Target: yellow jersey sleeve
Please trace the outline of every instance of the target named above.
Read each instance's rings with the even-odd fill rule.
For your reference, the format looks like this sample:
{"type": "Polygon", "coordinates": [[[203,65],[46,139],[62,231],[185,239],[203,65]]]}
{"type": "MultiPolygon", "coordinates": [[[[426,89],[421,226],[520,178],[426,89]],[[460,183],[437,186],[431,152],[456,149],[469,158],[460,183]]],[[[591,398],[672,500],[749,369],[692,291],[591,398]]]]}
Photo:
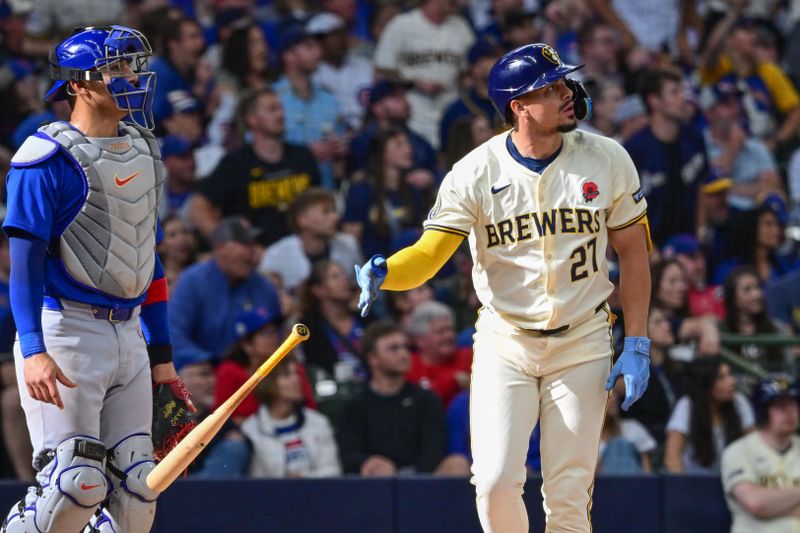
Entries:
{"type": "Polygon", "coordinates": [[[463,241],[465,237],[446,231],[441,231],[434,228],[428,228],[416,243],[399,251],[388,258],[387,263],[388,272],[381,287],[382,290],[402,291],[409,290],[419,286],[431,279],[453,254],[463,241]]]}
{"type": "Polygon", "coordinates": [[[732,71],[732,64],[730,59],[727,54],[722,54],[716,65],[712,69],[700,68],[699,71],[700,80],[703,85],[713,85],[723,77],[732,71]]]}
{"type": "Polygon", "coordinates": [[[793,84],[782,70],[778,66],[773,63],[763,63],[758,65],[757,69],[759,75],[764,82],[768,89],[775,105],[779,112],[783,114],[787,113],[800,104],[800,98],[796,89],[793,84]]]}

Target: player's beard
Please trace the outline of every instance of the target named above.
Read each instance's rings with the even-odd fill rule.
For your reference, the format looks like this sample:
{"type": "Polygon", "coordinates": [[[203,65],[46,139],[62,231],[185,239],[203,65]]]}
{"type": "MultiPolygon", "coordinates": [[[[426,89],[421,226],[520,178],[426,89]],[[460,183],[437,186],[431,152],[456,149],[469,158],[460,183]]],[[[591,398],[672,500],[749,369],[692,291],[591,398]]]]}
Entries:
{"type": "Polygon", "coordinates": [[[570,132],[576,129],[577,127],[577,120],[572,119],[569,123],[561,124],[557,127],[557,131],[561,133],[565,133],[570,132]]]}

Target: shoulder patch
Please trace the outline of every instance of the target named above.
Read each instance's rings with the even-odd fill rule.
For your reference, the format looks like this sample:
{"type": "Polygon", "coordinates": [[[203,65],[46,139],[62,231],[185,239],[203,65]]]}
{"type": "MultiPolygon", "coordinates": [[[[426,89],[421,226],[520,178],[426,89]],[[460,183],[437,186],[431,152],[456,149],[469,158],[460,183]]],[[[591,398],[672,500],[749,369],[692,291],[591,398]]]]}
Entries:
{"type": "Polygon", "coordinates": [[[644,197],[644,194],[640,186],[639,189],[632,194],[632,197],[635,203],[639,203],[644,197]]]}
{"type": "Polygon", "coordinates": [[[11,166],[18,167],[24,167],[33,165],[47,159],[55,153],[59,149],[59,144],[54,140],[44,134],[38,133],[28,137],[23,143],[11,159],[11,166]]]}

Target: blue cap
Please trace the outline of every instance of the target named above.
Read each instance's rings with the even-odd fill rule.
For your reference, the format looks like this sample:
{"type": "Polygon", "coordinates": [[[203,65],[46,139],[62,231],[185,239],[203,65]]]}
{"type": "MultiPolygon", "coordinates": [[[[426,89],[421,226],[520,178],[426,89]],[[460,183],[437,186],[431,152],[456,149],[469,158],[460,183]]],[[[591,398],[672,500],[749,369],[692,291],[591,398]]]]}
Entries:
{"type": "Polygon", "coordinates": [[[468,61],[471,66],[479,60],[485,58],[497,59],[501,54],[502,52],[497,42],[493,39],[487,36],[479,39],[475,43],[468,51],[468,61]]]}
{"type": "Polygon", "coordinates": [[[662,253],[667,259],[681,254],[688,255],[692,255],[700,250],[700,245],[696,238],[689,234],[680,234],[671,237],[663,248],[662,253]]]}
{"type": "Polygon", "coordinates": [[[181,156],[191,152],[193,148],[190,142],[180,137],[172,135],[170,135],[163,138],[161,142],[161,151],[162,159],[171,156],[181,156]]]}
{"type": "Polygon", "coordinates": [[[269,310],[263,306],[259,306],[244,311],[238,314],[234,323],[234,335],[238,340],[257,331],[269,324],[280,324],[283,318],[279,310],[269,310]]]}
{"type": "Polygon", "coordinates": [[[281,32],[279,39],[279,48],[281,53],[282,53],[307,40],[313,38],[313,36],[306,32],[302,25],[290,25],[281,32]]]}
{"type": "Polygon", "coordinates": [[[501,116],[505,117],[508,105],[511,101],[527,93],[552,84],[584,66],[563,63],[557,53],[551,46],[541,43],[522,46],[505,53],[494,65],[489,74],[488,87],[490,99],[501,116]]]}
{"type": "Polygon", "coordinates": [[[369,91],[369,97],[368,101],[369,105],[375,104],[385,98],[393,95],[399,91],[404,90],[410,87],[410,83],[395,80],[383,79],[375,82],[369,91]]]}
{"type": "Polygon", "coordinates": [[[788,224],[789,216],[786,202],[780,194],[776,193],[769,193],[763,197],[760,203],[761,207],[767,207],[773,211],[777,217],[780,225],[785,226],[788,224]]]}

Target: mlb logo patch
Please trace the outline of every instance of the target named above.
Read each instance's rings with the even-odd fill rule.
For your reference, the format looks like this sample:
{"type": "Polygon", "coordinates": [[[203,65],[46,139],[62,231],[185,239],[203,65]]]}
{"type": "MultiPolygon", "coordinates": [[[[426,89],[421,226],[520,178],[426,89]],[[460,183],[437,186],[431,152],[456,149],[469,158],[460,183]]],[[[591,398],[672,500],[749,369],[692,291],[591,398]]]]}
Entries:
{"type": "Polygon", "coordinates": [[[637,189],[632,195],[632,197],[635,203],[639,203],[644,197],[644,193],[641,188],[637,189]]]}

